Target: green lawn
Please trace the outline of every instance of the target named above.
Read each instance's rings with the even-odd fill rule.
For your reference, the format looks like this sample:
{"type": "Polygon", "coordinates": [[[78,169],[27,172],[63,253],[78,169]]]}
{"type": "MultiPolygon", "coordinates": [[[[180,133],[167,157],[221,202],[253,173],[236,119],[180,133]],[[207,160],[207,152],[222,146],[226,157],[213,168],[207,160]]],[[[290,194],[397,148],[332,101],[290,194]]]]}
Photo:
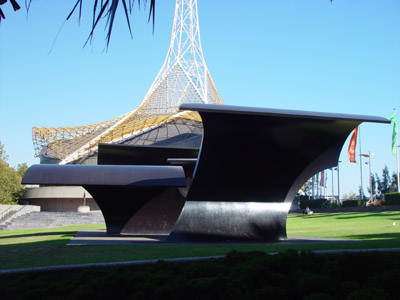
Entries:
{"type": "Polygon", "coordinates": [[[375,240],[386,241],[393,240],[400,241],[400,212],[395,211],[389,212],[361,213],[332,213],[316,214],[308,216],[290,214],[288,219],[287,226],[287,232],[291,235],[297,235],[349,239],[353,239],[365,241],[371,241],[375,240]]]}
{"type": "Polygon", "coordinates": [[[290,243],[254,244],[209,244],[175,245],[130,245],[70,246],[65,246],[71,238],[80,228],[97,229],[105,228],[100,225],[90,225],[72,226],[52,229],[0,231],[0,269],[4,269],[58,265],[104,262],[125,261],[201,256],[223,255],[233,250],[242,251],[252,251],[281,252],[289,249],[304,250],[395,248],[400,248],[400,212],[380,212],[378,213],[346,213],[316,214],[308,216],[290,214],[288,218],[287,229],[289,235],[298,235],[359,240],[359,242],[290,243]]]}

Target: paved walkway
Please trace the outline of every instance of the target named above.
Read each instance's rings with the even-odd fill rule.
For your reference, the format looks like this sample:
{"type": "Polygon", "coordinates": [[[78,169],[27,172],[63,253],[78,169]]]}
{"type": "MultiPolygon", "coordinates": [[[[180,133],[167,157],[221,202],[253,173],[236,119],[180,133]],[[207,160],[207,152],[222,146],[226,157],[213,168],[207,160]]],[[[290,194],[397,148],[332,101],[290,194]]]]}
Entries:
{"type": "Polygon", "coordinates": [[[165,242],[167,235],[131,235],[107,234],[105,229],[103,230],[94,230],[84,229],[79,231],[70,241],[67,245],[112,245],[151,244],[160,244],[165,242]]]}

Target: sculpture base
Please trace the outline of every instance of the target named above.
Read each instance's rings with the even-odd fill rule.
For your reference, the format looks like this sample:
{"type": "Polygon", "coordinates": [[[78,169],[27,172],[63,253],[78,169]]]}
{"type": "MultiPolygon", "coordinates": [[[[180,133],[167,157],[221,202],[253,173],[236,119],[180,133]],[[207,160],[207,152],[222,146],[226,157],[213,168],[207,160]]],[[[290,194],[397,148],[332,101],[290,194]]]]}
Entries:
{"type": "Polygon", "coordinates": [[[286,239],[286,220],[288,212],[290,208],[290,203],[270,203],[248,202],[218,202],[196,201],[186,201],[184,208],[173,230],[167,240],[169,242],[196,241],[266,241],[286,239]]]}

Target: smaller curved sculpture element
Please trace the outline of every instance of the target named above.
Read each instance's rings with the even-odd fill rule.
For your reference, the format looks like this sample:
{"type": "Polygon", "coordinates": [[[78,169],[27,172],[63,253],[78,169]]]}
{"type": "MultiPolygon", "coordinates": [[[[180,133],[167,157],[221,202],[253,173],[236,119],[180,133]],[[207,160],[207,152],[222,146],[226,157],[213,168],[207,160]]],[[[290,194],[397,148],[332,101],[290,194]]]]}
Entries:
{"type": "Polygon", "coordinates": [[[185,175],[182,167],[178,166],[127,166],[105,165],[35,165],[29,168],[22,180],[22,184],[67,185],[76,185],[83,186],[93,197],[103,213],[107,228],[107,233],[117,234],[122,233],[135,233],[146,234],[150,233],[163,234],[169,234],[177,219],[184,203],[184,197],[179,193],[178,188],[186,186],[185,175]],[[146,216],[143,220],[139,218],[150,204],[159,208],[146,216]],[[136,226],[132,229],[131,220],[133,216],[137,216],[136,226]]]}
{"type": "MultiPolygon", "coordinates": [[[[199,150],[194,148],[178,148],[154,146],[140,146],[105,144],[99,144],[98,165],[123,165],[166,166],[177,165],[183,168],[185,174],[186,186],[174,187],[160,191],[150,198],[138,197],[139,201],[144,201],[140,208],[133,212],[122,207],[115,207],[113,203],[108,200],[117,197],[122,199],[126,197],[126,188],[119,187],[112,190],[97,192],[95,196],[91,193],[95,200],[102,203],[101,209],[107,212],[114,211],[115,216],[126,214],[120,232],[128,234],[145,234],[168,235],[172,230],[183,208],[188,187],[193,174],[194,167],[194,163],[185,163],[180,160],[196,160],[199,150]],[[174,163],[177,159],[179,160],[176,164],[174,163]]],[[[146,193],[149,195],[150,191],[146,193]]]]}

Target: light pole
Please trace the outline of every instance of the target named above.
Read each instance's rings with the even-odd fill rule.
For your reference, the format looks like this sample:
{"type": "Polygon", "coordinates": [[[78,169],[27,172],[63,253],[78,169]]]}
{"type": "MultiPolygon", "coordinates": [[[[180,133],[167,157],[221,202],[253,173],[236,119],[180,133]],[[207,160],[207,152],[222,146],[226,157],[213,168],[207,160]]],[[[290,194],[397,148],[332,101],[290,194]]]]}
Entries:
{"type": "Polygon", "coordinates": [[[339,169],[339,163],[343,162],[342,161],[338,161],[337,168],[337,178],[338,194],[338,204],[341,205],[340,194],[340,181],[339,179],[340,177],[339,172],[340,174],[339,169]]]}
{"type": "Polygon", "coordinates": [[[400,178],[399,165],[399,153],[400,147],[398,144],[397,146],[396,157],[397,173],[397,192],[400,192],[400,180],[399,176],[400,178]]]}
{"type": "Polygon", "coordinates": [[[399,176],[400,178],[399,165],[399,153],[400,147],[400,146],[397,146],[397,149],[398,147],[396,154],[397,171],[397,192],[400,193],[400,180],[399,176]]]}
{"type": "Polygon", "coordinates": [[[370,150],[368,154],[361,154],[361,156],[366,157],[368,157],[368,161],[367,163],[369,166],[369,173],[370,189],[370,198],[371,202],[373,199],[373,195],[372,182],[371,165],[371,156],[376,155],[373,153],[371,153],[370,150]]]}
{"type": "Polygon", "coordinates": [[[332,167],[331,169],[331,177],[332,177],[331,181],[332,185],[331,190],[332,188],[332,194],[331,192],[332,199],[335,199],[334,194],[334,174],[333,170],[334,171],[332,167]]]}
{"type": "Polygon", "coordinates": [[[361,127],[360,125],[358,130],[359,140],[359,144],[360,162],[360,184],[361,182],[360,191],[360,200],[363,201],[364,195],[363,186],[362,169],[362,156],[361,151],[362,153],[361,146],[361,134],[360,127],[361,127]]]}

